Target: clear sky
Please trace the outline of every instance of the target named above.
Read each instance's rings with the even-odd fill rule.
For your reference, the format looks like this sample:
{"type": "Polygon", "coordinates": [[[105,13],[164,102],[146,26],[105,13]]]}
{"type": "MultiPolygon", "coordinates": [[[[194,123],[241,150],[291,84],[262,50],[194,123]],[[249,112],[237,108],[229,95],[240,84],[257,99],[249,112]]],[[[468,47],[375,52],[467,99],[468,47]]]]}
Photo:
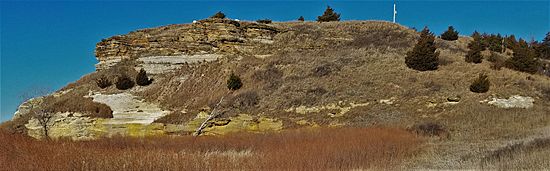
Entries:
{"type": "MultiPolygon", "coordinates": [[[[0,122],[9,119],[21,101],[19,96],[26,91],[37,89],[49,89],[56,90],[88,73],[93,72],[96,61],[94,54],[95,43],[105,38],[139,29],[179,23],[189,23],[193,20],[205,18],[219,11],[223,11],[228,17],[243,20],[254,20],[268,18],[277,21],[294,20],[303,15],[306,20],[313,20],[324,11],[328,4],[341,14],[342,20],[392,20],[392,0],[378,1],[178,1],[119,1],[115,2],[97,1],[25,1],[21,2],[0,0],[0,35],[1,39],[0,44],[0,96],[0,122]]],[[[532,39],[541,40],[550,29],[550,0],[528,1],[494,1],[467,1],[461,0],[451,1],[433,0],[425,1],[397,1],[398,14],[397,22],[406,26],[420,28],[427,26],[434,32],[438,34],[445,30],[449,25],[453,25],[461,34],[468,35],[475,30],[491,33],[513,34],[528,40],[532,39]]]]}

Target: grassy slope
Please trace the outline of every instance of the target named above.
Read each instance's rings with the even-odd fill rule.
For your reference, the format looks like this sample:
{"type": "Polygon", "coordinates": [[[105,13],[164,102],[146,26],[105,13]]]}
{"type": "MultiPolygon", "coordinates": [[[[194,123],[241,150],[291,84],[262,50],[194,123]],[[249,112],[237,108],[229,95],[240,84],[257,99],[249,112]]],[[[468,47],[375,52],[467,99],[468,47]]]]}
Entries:
{"type": "MultiPolygon", "coordinates": [[[[240,75],[244,83],[244,88],[231,94],[228,101],[223,104],[225,111],[224,117],[242,113],[280,118],[288,128],[296,127],[296,120],[305,120],[323,125],[335,122],[351,126],[365,126],[380,125],[405,128],[417,123],[434,122],[443,125],[449,133],[448,139],[433,139],[426,147],[426,151],[412,160],[411,167],[431,168],[466,167],[477,166],[480,160],[489,150],[496,149],[510,141],[536,134],[536,129],[550,125],[548,114],[550,110],[550,77],[521,73],[507,69],[495,70],[490,69],[491,63],[485,60],[480,64],[471,64],[464,62],[466,46],[471,39],[466,36],[451,42],[438,39],[436,44],[439,48],[441,65],[437,71],[419,72],[406,67],[404,61],[405,54],[412,48],[419,34],[402,26],[384,22],[351,21],[335,23],[273,23],[278,27],[282,27],[288,30],[275,36],[273,44],[254,47],[256,54],[270,55],[266,58],[258,58],[253,55],[242,54],[238,56],[231,55],[217,62],[191,67],[185,67],[175,73],[156,77],[153,84],[135,93],[152,102],[158,102],[166,109],[174,111],[184,110],[195,111],[211,106],[227,93],[225,86],[225,80],[232,71],[240,75]],[[304,115],[285,111],[286,109],[303,105],[308,107],[325,105],[340,102],[345,103],[371,103],[367,106],[353,109],[342,117],[332,118],[327,116],[328,111],[304,115]],[[535,97],[535,106],[530,109],[500,109],[478,102],[493,97],[508,97],[516,94],[535,97]],[[481,72],[487,73],[492,85],[488,93],[478,94],[468,91],[468,85],[481,72]],[[455,105],[443,105],[447,97],[457,95],[461,97],[460,103],[455,105]],[[378,102],[382,99],[393,99],[394,103],[389,105],[378,102]],[[257,94],[257,101],[247,96],[238,94],[257,94]],[[185,76],[191,78],[182,83],[178,79],[185,76]]],[[[120,71],[115,69],[89,75],[69,86],[83,92],[90,90],[98,91],[92,80],[100,74],[116,73],[120,71]]],[[[169,117],[174,119],[161,119],[165,123],[192,118],[195,112],[169,117]]],[[[113,94],[119,90],[109,89],[113,94]]]]}

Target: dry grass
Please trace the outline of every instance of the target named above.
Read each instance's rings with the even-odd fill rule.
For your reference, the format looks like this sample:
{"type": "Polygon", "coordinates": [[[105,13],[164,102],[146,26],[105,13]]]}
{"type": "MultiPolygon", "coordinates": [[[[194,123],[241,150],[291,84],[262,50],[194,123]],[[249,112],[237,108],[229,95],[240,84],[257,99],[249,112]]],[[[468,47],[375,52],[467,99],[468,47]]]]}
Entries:
{"type": "Polygon", "coordinates": [[[535,139],[531,141],[523,143],[513,144],[504,147],[491,152],[481,160],[480,164],[482,168],[505,170],[515,170],[519,169],[524,170],[542,170],[550,168],[550,147],[550,138],[543,139],[535,139]]]}
{"type": "Polygon", "coordinates": [[[229,135],[221,137],[155,137],[138,139],[134,138],[116,138],[77,142],[65,140],[53,141],[39,141],[16,134],[11,134],[4,131],[0,132],[0,168],[8,170],[234,170],[331,170],[366,169],[394,169],[399,168],[402,161],[411,156],[417,151],[421,142],[416,136],[401,129],[385,128],[348,128],[338,129],[296,130],[270,134],[249,134],[229,135]]]}
{"type": "Polygon", "coordinates": [[[105,104],[95,102],[90,98],[82,97],[81,93],[71,92],[67,93],[57,97],[47,96],[45,100],[45,104],[41,104],[46,108],[47,111],[55,113],[74,112],[82,113],[85,116],[97,118],[111,118],[113,117],[111,108],[105,104]]]}

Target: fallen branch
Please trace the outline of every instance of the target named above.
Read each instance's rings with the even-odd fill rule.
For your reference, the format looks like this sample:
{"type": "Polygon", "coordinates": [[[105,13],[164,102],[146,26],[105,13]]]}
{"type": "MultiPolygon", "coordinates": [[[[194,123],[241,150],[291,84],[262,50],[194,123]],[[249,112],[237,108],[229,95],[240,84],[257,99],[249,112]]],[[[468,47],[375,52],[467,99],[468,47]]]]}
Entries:
{"type": "Polygon", "coordinates": [[[197,127],[196,133],[195,131],[194,136],[198,136],[202,133],[203,129],[205,129],[207,127],[207,123],[218,116],[219,114],[218,112],[217,114],[217,109],[222,102],[225,96],[220,99],[220,100],[215,106],[208,118],[206,118],[205,122],[204,120],[198,129],[197,127]]]}

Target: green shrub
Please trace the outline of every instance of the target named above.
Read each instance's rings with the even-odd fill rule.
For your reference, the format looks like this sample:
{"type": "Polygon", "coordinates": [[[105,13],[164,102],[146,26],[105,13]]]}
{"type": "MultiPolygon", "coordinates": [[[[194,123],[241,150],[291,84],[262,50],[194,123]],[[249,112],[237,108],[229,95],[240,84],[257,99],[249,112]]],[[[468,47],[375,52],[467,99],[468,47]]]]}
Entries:
{"type": "Polygon", "coordinates": [[[484,33],[482,36],[482,42],[486,48],[494,52],[502,52],[503,48],[502,50],[503,42],[504,38],[499,34],[496,35],[492,34],[489,35],[484,33]]]}
{"type": "Polygon", "coordinates": [[[488,79],[487,75],[480,73],[478,77],[469,87],[470,91],[477,93],[484,93],[488,91],[490,87],[490,82],[488,79]]]}
{"type": "Polygon", "coordinates": [[[504,42],[505,48],[510,49],[515,49],[517,47],[518,43],[517,39],[516,41],[515,35],[511,35],[507,37],[504,40],[504,42]]]}
{"type": "Polygon", "coordinates": [[[327,6],[327,8],[322,16],[318,16],[317,22],[325,22],[336,21],[340,21],[340,14],[336,13],[330,6],[327,6]]]}
{"type": "Polygon", "coordinates": [[[103,76],[98,79],[96,81],[97,86],[102,89],[106,88],[112,85],[112,83],[107,77],[103,76]]]}
{"type": "Polygon", "coordinates": [[[481,63],[483,58],[481,52],[483,49],[482,45],[480,41],[481,40],[474,40],[468,44],[469,51],[467,53],[465,57],[465,61],[469,63],[481,63]]]}
{"type": "Polygon", "coordinates": [[[420,39],[411,51],[408,52],[405,58],[405,63],[409,68],[421,71],[436,70],[439,64],[438,59],[439,54],[436,50],[433,32],[432,34],[426,26],[421,33],[420,39]]]}
{"type": "Polygon", "coordinates": [[[302,16],[301,16],[296,20],[301,21],[305,21],[304,17],[302,16]]]}
{"type": "Polygon", "coordinates": [[[550,33],[549,31],[546,35],[546,36],[541,43],[536,43],[534,47],[533,47],[537,53],[538,58],[545,59],[550,59],[550,33]]]}
{"type": "Polygon", "coordinates": [[[460,34],[456,31],[455,30],[453,26],[449,26],[448,29],[448,30],[441,34],[441,39],[451,41],[453,41],[458,39],[458,34],[460,34]]]}
{"type": "Polygon", "coordinates": [[[257,23],[268,24],[272,23],[272,20],[268,19],[261,19],[256,21],[257,23]]]}
{"type": "Polygon", "coordinates": [[[117,78],[117,82],[115,84],[116,88],[120,90],[125,90],[129,89],[133,87],[135,83],[134,82],[131,78],[126,75],[122,75],[117,78]]]}
{"type": "Polygon", "coordinates": [[[236,75],[232,73],[228,79],[227,82],[227,88],[230,90],[237,90],[241,88],[242,87],[242,83],[240,78],[236,75]]]}
{"type": "Polygon", "coordinates": [[[149,79],[147,76],[147,75],[146,71],[142,68],[138,74],[137,73],[136,80],[136,84],[140,86],[146,86],[152,83],[153,79],[149,79]]]}
{"type": "Polygon", "coordinates": [[[226,18],[226,15],[220,11],[218,12],[209,18],[215,18],[222,19],[226,18]]]}
{"type": "Polygon", "coordinates": [[[529,46],[523,39],[520,39],[519,43],[518,41],[518,46],[514,49],[512,50],[514,51],[512,57],[507,60],[506,62],[506,66],[511,69],[523,72],[532,73],[532,74],[537,72],[541,67],[541,63],[540,62],[536,57],[536,52],[531,48],[529,46]]]}

